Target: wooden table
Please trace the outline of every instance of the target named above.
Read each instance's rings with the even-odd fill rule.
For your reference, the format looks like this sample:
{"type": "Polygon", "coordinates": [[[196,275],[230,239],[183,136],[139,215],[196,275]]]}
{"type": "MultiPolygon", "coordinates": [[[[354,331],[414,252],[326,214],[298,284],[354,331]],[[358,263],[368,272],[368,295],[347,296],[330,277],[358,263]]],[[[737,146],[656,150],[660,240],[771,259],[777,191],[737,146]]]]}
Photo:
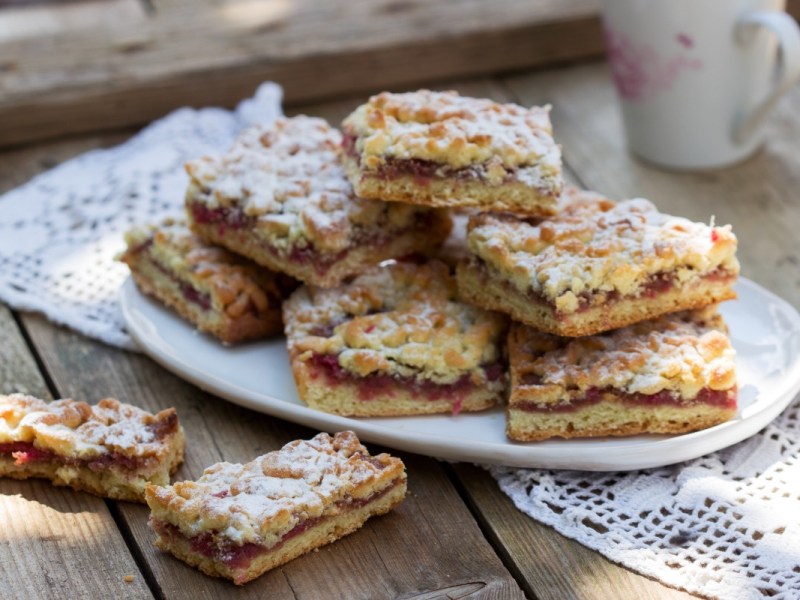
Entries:
{"type": "MultiPolygon", "coordinates": [[[[392,598],[419,599],[470,598],[628,598],[645,599],[690,597],[615,565],[517,511],[484,470],[468,464],[445,464],[428,457],[399,453],[408,465],[410,495],[394,513],[374,520],[357,533],[278,569],[241,588],[203,575],[153,548],[145,506],[104,500],[37,481],[0,481],[0,598],[217,598],[224,597],[321,599],[392,598]]],[[[800,224],[800,151],[800,89],[789,96],[769,123],[769,145],[749,162],[728,170],[698,174],[669,174],[636,162],[626,153],[614,94],[604,64],[594,63],[502,78],[488,78],[447,85],[466,93],[529,104],[552,103],[556,136],[562,144],[571,180],[614,197],[646,196],[665,210],[703,221],[715,214],[717,223],[733,223],[738,234],[743,273],[792,302],[800,305],[800,252],[796,240],[800,224]]],[[[194,478],[207,466],[220,460],[245,461],[294,439],[312,436],[311,430],[238,407],[207,394],[167,372],[144,356],[115,350],[58,327],[33,314],[10,311],[0,305],[0,392],[22,391],[48,398],[69,396],[94,401],[108,394],[154,411],[175,405],[188,434],[186,462],[177,477],[194,478]]],[[[0,153],[0,187],[4,191],[80,152],[121,142],[130,131],[39,144],[0,153]]],[[[361,98],[289,108],[288,112],[321,115],[337,123],[361,98]]]]}

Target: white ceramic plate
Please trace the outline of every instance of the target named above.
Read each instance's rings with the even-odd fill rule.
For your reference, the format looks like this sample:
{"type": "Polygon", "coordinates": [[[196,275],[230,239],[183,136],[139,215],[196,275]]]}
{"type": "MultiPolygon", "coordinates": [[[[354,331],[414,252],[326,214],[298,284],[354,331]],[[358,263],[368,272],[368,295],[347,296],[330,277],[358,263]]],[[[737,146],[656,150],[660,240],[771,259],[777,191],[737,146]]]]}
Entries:
{"type": "Polygon", "coordinates": [[[509,442],[504,435],[505,420],[502,409],[463,415],[380,418],[345,418],[307,408],[297,397],[283,338],[230,348],[201,333],[158,303],[141,294],[129,278],[121,290],[121,306],[130,333],[145,352],[168,369],[205,390],[248,408],[325,431],[354,430],[362,440],[408,451],[447,459],[518,466],[604,471],[638,469],[666,465],[702,456],[740,441],[758,432],[781,412],[800,390],[800,315],[791,305],[754,283],[743,279],[737,284],[738,300],[722,304],[721,310],[729,326],[737,356],[740,383],[739,414],[734,420],[703,431],[674,436],[645,436],[572,440],[555,440],[525,444],[509,442]]]}

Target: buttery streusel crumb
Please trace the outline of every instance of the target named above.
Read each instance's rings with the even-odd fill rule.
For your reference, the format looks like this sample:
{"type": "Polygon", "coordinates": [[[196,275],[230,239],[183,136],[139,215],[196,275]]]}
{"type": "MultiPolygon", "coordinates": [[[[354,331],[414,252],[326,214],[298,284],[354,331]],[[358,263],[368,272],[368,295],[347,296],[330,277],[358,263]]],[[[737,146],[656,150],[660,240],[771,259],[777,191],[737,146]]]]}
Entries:
{"type": "Polygon", "coordinates": [[[553,437],[580,437],[600,435],[631,435],[641,433],[676,433],[701,429],[728,420],[735,414],[737,381],[733,351],[723,319],[714,306],[699,310],[675,313],[598,335],[576,338],[564,338],[540,332],[516,323],[509,334],[509,356],[512,382],[508,410],[508,434],[513,440],[528,441],[553,437]]]}
{"type": "Polygon", "coordinates": [[[184,433],[174,409],[167,409],[153,415],[137,407],[122,403],[112,398],[103,399],[95,406],[69,399],[47,402],[23,394],[0,395],[0,475],[20,479],[35,477],[47,478],[57,485],[64,485],[105,497],[143,502],[145,483],[166,484],[183,459],[184,433]]]}
{"type": "Polygon", "coordinates": [[[330,290],[308,287],[299,288],[284,305],[284,318],[291,362],[301,398],[316,408],[340,414],[370,415],[409,414],[478,410],[492,406],[503,392],[505,379],[499,344],[506,320],[496,313],[487,312],[459,301],[454,278],[444,263],[432,261],[427,263],[397,262],[373,268],[342,287],[330,290]]]}
{"type": "Polygon", "coordinates": [[[147,486],[147,501],[152,511],[150,523],[159,536],[155,545],[210,575],[226,577],[241,585],[273,568],[356,530],[370,517],[387,512],[404,499],[407,476],[402,461],[387,454],[371,456],[353,432],[341,432],[332,436],[322,433],[307,441],[298,440],[245,464],[220,463],[207,468],[198,480],[180,482],[168,487],[147,486]]]}
{"type": "Polygon", "coordinates": [[[186,202],[191,228],[206,241],[223,246],[264,266],[290,275],[305,282],[326,287],[337,285],[341,280],[385,259],[434,248],[449,233],[449,219],[445,211],[361,199],[356,197],[341,165],[341,134],[319,118],[299,116],[279,119],[272,125],[255,127],[244,132],[228,152],[218,157],[206,157],[186,163],[190,179],[186,202]]]}
{"type": "Polygon", "coordinates": [[[420,91],[407,93],[381,93],[356,109],[343,123],[346,150],[345,163],[350,180],[359,196],[435,206],[474,206],[482,209],[544,215],[553,213],[562,185],[560,149],[553,140],[548,107],[527,108],[513,104],[502,104],[490,100],[464,97],[455,92],[420,91]]]}
{"type": "Polygon", "coordinates": [[[156,226],[138,227],[126,233],[127,250],[118,258],[128,265],[139,288],[169,306],[200,329],[214,335],[222,341],[231,344],[276,335],[282,331],[280,307],[281,301],[297,284],[288,276],[270,271],[225,249],[207,244],[188,230],[183,222],[170,219],[156,226]]]}
{"type": "Polygon", "coordinates": [[[459,266],[460,291],[468,300],[481,306],[510,313],[513,318],[552,333],[571,336],[589,335],[677,310],[700,307],[734,297],[732,286],[739,272],[739,264],[735,256],[737,241],[729,226],[715,227],[660,213],[650,201],[638,199],[615,203],[593,194],[564,203],[558,216],[534,222],[509,215],[480,214],[470,220],[468,238],[470,258],[459,266]]]}

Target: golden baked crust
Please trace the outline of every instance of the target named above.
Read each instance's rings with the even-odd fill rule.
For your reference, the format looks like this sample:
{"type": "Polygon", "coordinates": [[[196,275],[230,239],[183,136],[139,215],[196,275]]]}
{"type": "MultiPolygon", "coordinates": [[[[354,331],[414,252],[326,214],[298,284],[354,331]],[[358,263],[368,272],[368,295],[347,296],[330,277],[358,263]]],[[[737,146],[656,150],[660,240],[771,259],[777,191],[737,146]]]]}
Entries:
{"type": "Polygon", "coordinates": [[[555,437],[617,436],[644,433],[677,433],[703,429],[735,416],[737,380],[733,350],[722,318],[713,306],[700,310],[676,313],[599,335],[571,339],[545,334],[520,324],[513,324],[507,340],[512,384],[507,411],[507,435],[518,441],[533,441],[555,437]]]}
{"type": "Polygon", "coordinates": [[[203,331],[208,331],[228,344],[275,335],[281,332],[280,308],[282,298],[295,287],[295,283],[287,276],[269,271],[220,247],[211,246],[189,231],[183,222],[168,219],[157,226],[137,227],[126,233],[127,250],[118,258],[129,266],[139,287],[173,308],[203,331]],[[187,297],[187,285],[193,292],[187,297]]]}
{"type": "Polygon", "coordinates": [[[729,226],[715,227],[660,213],[652,203],[641,198],[616,203],[607,200],[587,198],[564,206],[558,216],[533,223],[508,215],[477,214],[470,222],[468,240],[471,254],[522,292],[532,292],[553,304],[558,312],[565,314],[576,313],[581,307],[581,296],[587,297],[591,306],[604,304],[610,294],[637,296],[655,275],[668,274],[679,287],[718,270],[734,277],[739,273],[739,264],[735,256],[737,241],[729,226]]]}
{"type": "Polygon", "coordinates": [[[219,463],[206,469],[199,480],[176,483],[168,487],[147,486],[147,502],[152,512],[151,524],[159,533],[158,545],[210,574],[230,577],[237,583],[243,583],[311,548],[330,542],[360,527],[370,515],[386,512],[399,502],[405,494],[406,476],[403,461],[387,454],[371,456],[353,432],[340,432],[332,436],[322,433],[307,441],[298,440],[245,464],[219,463]],[[258,548],[250,557],[255,565],[226,560],[225,549],[234,550],[254,543],[258,548]],[[208,540],[208,546],[222,550],[219,554],[202,553],[179,542],[199,538],[208,540]],[[179,532],[180,536],[170,535],[163,524],[169,524],[179,532]],[[293,550],[291,540],[301,540],[302,547],[293,550]]]}
{"type": "Polygon", "coordinates": [[[348,176],[359,196],[432,206],[475,206],[493,210],[509,210],[524,214],[552,214],[562,186],[560,149],[553,140],[548,108],[526,108],[513,104],[502,104],[486,99],[463,97],[455,92],[420,91],[407,93],[381,93],[356,109],[343,123],[346,152],[345,164],[348,176]]]}
{"type": "Polygon", "coordinates": [[[37,454],[43,453],[42,460],[24,461],[19,455],[0,461],[0,474],[17,478],[49,476],[58,484],[67,485],[110,497],[142,501],[146,481],[168,484],[170,473],[175,471],[183,459],[184,435],[174,408],[166,409],[154,415],[134,406],[109,398],[104,399],[94,406],[68,399],[49,402],[21,394],[0,395],[0,446],[31,445],[37,454]]]}
{"type": "Polygon", "coordinates": [[[692,401],[702,389],[727,390],[736,387],[735,354],[727,335],[727,328],[715,305],[701,310],[675,313],[598,335],[576,338],[563,338],[540,332],[520,324],[513,324],[508,339],[512,384],[511,402],[531,400],[541,404],[569,403],[572,398],[583,398],[589,389],[617,388],[626,393],[650,395],[665,391],[684,401],[692,401]],[[525,384],[532,377],[536,379],[536,384],[525,384]]]}
{"type": "Polygon", "coordinates": [[[385,249],[393,238],[410,232],[417,227],[430,226],[440,237],[429,242],[436,245],[447,233],[447,217],[444,212],[415,206],[371,201],[356,197],[341,165],[341,134],[321,119],[300,116],[279,119],[269,127],[255,127],[245,131],[228,152],[220,157],[205,157],[186,164],[190,179],[186,201],[191,228],[203,238],[227,246],[227,239],[235,240],[237,252],[246,251],[249,259],[318,285],[323,263],[340,262],[348,250],[361,247],[372,248],[371,265],[386,259],[385,249]],[[309,260],[317,266],[316,270],[305,265],[309,260]],[[211,229],[219,233],[211,239],[211,229]]]}
{"type": "Polygon", "coordinates": [[[455,281],[444,262],[432,261],[425,264],[397,262],[371,269],[340,288],[325,290],[305,286],[297,290],[284,305],[284,320],[290,356],[293,360],[306,361],[317,355],[335,356],[340,367],[358,377],[380,374],[414,378],[440,384],[453,384],[467,374],[475,385],[487,383],[486,367],[500,361],[499,341],[505,326],[504,317],[458,302],[455,281]]]}
{"type": "Polygon", "coordinates": [[[421,90],[407,93],[382,93],[372,97],[343,121],[343,129],[355,138],[355,148],[365,169],[377,169],[389,158],[427,160],[459,168],[486,163],[490,166],[488,176],[502,181],[509,169],[536,168],[538,177],[560,179],[561,171],[560,150],[553,140],[548,106],[527,108],[513,104],[502,104],[486,99],[463,97],[454,91],[440,92],[421,90]]]}
{"type": "Polygon", "coordinates": [[[495,310],[509,314],[514,321],[527,324],[541,331],[561,336],[576,337],[587,336],[622,327],[677,311],[701,308],[737,297],[732,285],[734,276],[718,279],[712,277],[699,279],[680,287],[674,286],[649,296],[627,298],[586,307],[578,312],[567,314],[559,313],[550,305],[529,294],[522,293],[510,283],[490,273],[484,265],[474,260],[460,262],[457,267],[457,278],[460,296],[466,301],[488,310],[495,310]]]}

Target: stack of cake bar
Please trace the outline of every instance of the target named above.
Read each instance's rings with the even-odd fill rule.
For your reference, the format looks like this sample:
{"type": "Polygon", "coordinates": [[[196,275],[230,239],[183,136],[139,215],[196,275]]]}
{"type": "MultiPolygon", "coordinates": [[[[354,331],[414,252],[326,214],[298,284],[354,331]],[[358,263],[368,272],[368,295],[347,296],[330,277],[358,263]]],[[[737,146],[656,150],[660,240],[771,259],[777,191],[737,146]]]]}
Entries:
{"type": "Polygon", "coordinates": [[[313,408],[341,415],[368,417],[480,411],[505,402],[508,438],[521,442],[550,438],[687,432],[711,426],[735,416],[737,391],[732,348],[716,304],[736,296],[732,287],[737,277],[736,240],[729,226],[716,227],[661,213],[645,199],[618,201],[563,185],[560,149],[553,139],[548,108],[531,108],[425,90],[373,96],[343,121],[341,133],[320,119],[302,116],[247,130],[224,156],[200,158],[187,164],[186,224],[175,221],[130,232],[124,259],[141,289],[159,298],[201,329],[231,343],[279,334],[282,320],[299,395],[313,408]]]}

